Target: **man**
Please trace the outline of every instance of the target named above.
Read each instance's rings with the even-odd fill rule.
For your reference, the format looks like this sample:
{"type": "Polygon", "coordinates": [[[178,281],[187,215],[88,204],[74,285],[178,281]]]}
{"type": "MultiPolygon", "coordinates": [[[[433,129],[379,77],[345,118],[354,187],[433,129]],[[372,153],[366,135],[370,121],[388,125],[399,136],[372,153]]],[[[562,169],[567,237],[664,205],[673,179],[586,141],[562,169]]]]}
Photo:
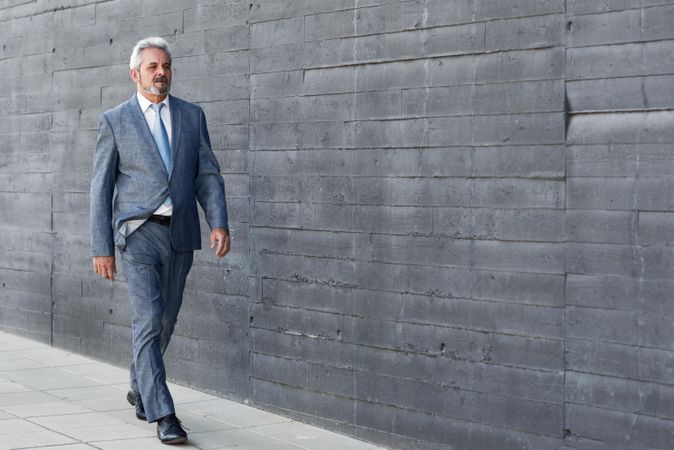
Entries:
{"type": "Polygon", "coordinates": [[[186,442],[187,435],[176,416],[173,401],[167,385],[163,354],[170,340],[181,304],[185,281],[192,264],[193,251],[201,248],[197,199],[211,228],[210,243],[218,258],[226,255],[230,248],[224,184],[218,163],[211,149],[204,113],[200,107],[169,95],[172,78],[172,58],[167,42],[161,38],[151,37],[139,41],[133,49],[130,60],[130,75],[138,90],[132,98],[101,115],[94,156],[91,186],[91,238],[94,271],[113,282],[116,271],[114,249],[119,250],[126,279],[132,316],[133,360],[130,370],[131,389],[127,396],[139,419],[157,423],[157,434],[162,443],[173,444],[186,442]]]}

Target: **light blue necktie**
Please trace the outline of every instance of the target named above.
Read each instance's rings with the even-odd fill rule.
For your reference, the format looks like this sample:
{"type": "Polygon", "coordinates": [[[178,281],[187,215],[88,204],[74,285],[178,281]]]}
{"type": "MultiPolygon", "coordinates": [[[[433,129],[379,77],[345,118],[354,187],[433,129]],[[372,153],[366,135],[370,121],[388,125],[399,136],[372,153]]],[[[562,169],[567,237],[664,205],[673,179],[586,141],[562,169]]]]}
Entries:
{"type": "MultiPolygon", "coordinates": [[[[160,155],[169,175],[171,172],[171,152],[168,135],[161,116],[161,109],[165,106],[164,102],[159,104],[152,104],[151,106],[155,112],[156,116],[153,127],[152,134],[158,148],[160,155]]],[[[173,204],[169,196],[162,204],[167,206],[173,204]]]]}

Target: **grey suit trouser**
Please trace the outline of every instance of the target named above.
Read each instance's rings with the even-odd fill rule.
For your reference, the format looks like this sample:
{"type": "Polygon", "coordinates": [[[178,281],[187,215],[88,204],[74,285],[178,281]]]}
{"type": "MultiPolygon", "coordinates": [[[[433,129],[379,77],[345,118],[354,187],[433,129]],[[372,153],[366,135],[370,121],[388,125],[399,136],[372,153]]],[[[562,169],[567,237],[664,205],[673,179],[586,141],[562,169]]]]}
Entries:
{"type": "Polygon", "coordinates": [[[167,385],[163,354],[167,347],[176,323],[186,279],[193,262],[193,252],[176,252],[172,247],[170,241],[169,226],[146,222],[126,238],[126,246],[122,253],[123,270],[126,278],[132,317],[133,351],[133,361],[130,371],[131,390],[140,393],[148,422],[154,422],[163,417],[175,413],[173,401],[167,385]]]}

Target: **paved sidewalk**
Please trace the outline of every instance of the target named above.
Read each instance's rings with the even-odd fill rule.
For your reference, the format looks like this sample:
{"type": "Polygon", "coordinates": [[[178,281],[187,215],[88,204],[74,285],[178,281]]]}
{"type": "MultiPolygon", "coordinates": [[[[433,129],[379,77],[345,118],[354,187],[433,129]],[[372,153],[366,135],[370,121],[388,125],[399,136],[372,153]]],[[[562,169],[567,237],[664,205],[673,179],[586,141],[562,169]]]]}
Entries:
{"type": "MultiPolygon", "coordinates": [[[[132,407],[125,400],[128,383],[128,371],[0,331],[0,449],[57,449],[70,450],[99,449],[109,450],[118,449],[130,450],[167,449],[172,447],[161,444],[156,437],[156,426],[136,420],[132,407]]],[[[189,445],[171,446],[177,448],[266,450],[305,449],[372,450],[381,448],[366,443],[194,390],[171,384],[178,415],[188,429],[189,445]]]]}

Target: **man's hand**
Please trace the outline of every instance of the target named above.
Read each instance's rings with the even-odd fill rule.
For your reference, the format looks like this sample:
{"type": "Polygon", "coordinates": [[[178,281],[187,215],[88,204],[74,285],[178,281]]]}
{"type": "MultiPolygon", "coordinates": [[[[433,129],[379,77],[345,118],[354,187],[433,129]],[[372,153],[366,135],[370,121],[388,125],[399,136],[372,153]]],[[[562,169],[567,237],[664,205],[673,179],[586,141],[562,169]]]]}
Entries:
{"type": "Polygon", "coordinates": [[[214,228],[211,233],[210,240],[210,247],[211,249],[215,248],[215,255],[218,257],[222,257],[226,255],[230,250],[230,240],[228,231],[222,228],[214,228]]]}
{"type": "Polygon", "coordinates": [[[94,271],[106,279],[113,281],[116,273],[115,256],[97,256],[93,257],[93,261],[94,271]]]}

